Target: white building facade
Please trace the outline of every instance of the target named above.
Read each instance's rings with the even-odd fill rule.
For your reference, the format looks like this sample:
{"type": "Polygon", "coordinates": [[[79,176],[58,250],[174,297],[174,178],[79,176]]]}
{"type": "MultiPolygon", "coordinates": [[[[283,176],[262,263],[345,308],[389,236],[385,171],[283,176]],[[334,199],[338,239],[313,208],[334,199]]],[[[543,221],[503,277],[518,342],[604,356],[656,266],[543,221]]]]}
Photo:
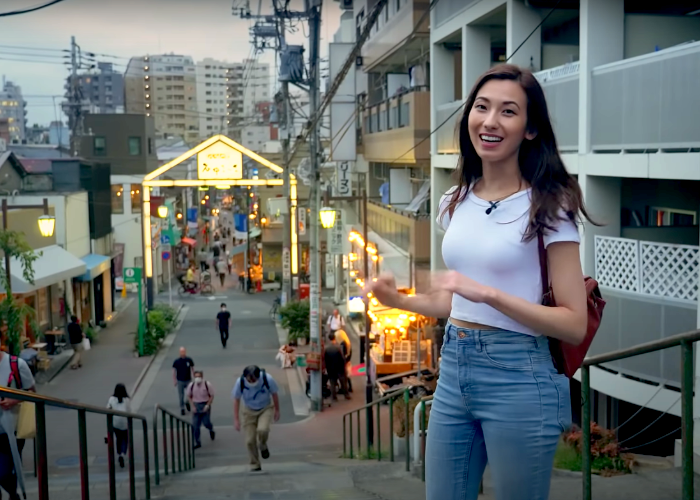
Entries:
{"type": "Polygon", "coordinates": [[[21,143],[26,137],[26,102],[22,96],[21,87],[10,81],[5,81],[3,76],[3,86],[0,90],[0,120],[7,119],[8,123],[9,135],[9,143],[21,143]]]}
{"type": "MultiPolygon", "coordinates": [[[[694,82],[700,81],[700,41],[700,18],[678,2],[669,2],[648,12],[643,5],[626,6],[624,0],[583,0],[575,8],[559,8],[543,23],[543,19],[558,2],[553,1],[493,0],[442,0],[431,13],[431,106],[433,130],[446,121],[431,137],[431,269],[444,269],[441,253],[443,233],[434,220],[441,195],[454,184],[450,177],[459,159],[455,131],[462,114],[459,110],[479,75],[512,54],[532,31],[536,30],[508,62],[531,68],[543,85],[562,156],[569,171],[578,177],[586,204],[593,217],[606,225],[600,227],[585,223],[582,229],[581,256],[584,272],[598,280],[608,304],[590,354],[600,354],[692,330],[700,326],[698,300],[700,261],[698,214],[700,207],[700,129],[697,125],[700,97],[694,82]]],[[[671,350],[591,368],[591,381],[596,397],[594,405],[597,421],[611,428],[618,424],[620,401],[679,416],[680,354],[671,350]]],[[[700,398],[696,398],[695,415],[700,415],[700,398]]]]}

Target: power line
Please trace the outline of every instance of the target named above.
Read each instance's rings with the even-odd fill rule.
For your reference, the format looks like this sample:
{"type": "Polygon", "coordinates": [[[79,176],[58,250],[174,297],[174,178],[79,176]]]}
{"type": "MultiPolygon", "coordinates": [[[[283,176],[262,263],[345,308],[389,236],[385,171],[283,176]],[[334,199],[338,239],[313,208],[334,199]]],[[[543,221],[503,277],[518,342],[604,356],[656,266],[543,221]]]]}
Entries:
{"type": "MultiPolygon", "coordinates": [[[[457,109],[453,112],[424,138],[404,153],[392,161],[387,164],[393,164],[397,162],[402,158],[413,151],[430,138],[464,108],[466,101],[463,101],[457,109]]],[[[557,9],[562,0],[558,0],[554,7],[549,12],[541,21],[509,56],[505,59],[504,63],[507,63],[518,51],[546,21],[557,9]]],[[[440,0],[434,0],[435,4],[440,0]]]]}
{"type": "Polygon", "coordinates": [[[47,3],[37,6],[25,9],[6,12],[0,13],[0,17],[4,17],[17,15],[29,13],[37,11],[46,8],[64,1],[65,0],[52,0],[47,3]]]}

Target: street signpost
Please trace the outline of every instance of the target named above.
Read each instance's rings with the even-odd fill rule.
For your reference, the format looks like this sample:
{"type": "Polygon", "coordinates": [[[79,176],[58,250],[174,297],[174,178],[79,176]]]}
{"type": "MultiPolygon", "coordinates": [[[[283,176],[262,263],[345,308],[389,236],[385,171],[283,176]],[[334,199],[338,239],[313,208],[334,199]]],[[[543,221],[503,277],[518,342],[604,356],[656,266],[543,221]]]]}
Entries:
{"type": "Polygon", "coordinates": [[[329,247],[328,252],[333,255],[344,255],[344,250],[345,239],[344,236],[344,224],[343,209],[336,209],[336,213],[334,225],[330,230],[329,247]]]}
{"type": "Polygon", "coordinates": [[[124,284],[137,284],[138,302],[139,315],[138,322],[139,355],[139,356],[143,356],[144,352],[145,317],[144,316],[142,285],[142,268],[128,267],[124,269],[124,284]]]}
{"type": "Polygon", "coordinates": [[[167,277],[168,281],[169,301],[169,306],[172,307],[172,291],[171,268],[171,246],[168,242],[168,244],[162,244],[162,258],[166,263],[167,270],[168,272],[167,277]]]}

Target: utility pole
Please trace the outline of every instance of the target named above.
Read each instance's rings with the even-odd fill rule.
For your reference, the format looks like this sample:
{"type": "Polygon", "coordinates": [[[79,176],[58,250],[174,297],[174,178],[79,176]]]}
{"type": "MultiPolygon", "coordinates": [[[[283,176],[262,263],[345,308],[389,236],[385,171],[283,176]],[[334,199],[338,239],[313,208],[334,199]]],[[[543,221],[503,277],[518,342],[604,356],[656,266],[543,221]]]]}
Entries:
{"type": "MultiPolygon", "coordinates": [[[[284,196],[286,199],[287,210],[283,220],[283,271],[282,294],[281,304],[284,305],[292,299],[292,281],[291,270],[292,240],[291,236],[292,226],[297,221],[292,221],[291,198],[290,171],[289,148],[291,139],[293,132],[293,120],[291,115],[289,89],[289,84],[287,80],[281,81],[284,111],[284,124],[280,119],[280,126],[283,130],[282,137],[283,159],[283,168],[284,196]]],[[[280,49],[285,51],[286,45],[285,24],[283,18],[279,22],[280,49]]]]}
{"type": "MultiPolygon", "coordinates": [[[[310,336],[312,351],[321,354],[321,308],[320,285],[321,281],[320,270],[320,249],[319,218],[321,195],[319,187],[320,182],[319,149],[319,124],[314,122],[310,134],[311,184],[310,201],[310,219],[309,223],[310,235],[309,255],[310,264],[310,336]]],[[[315,116],[319,108],[319,71],[320,55],[319,51],[320,37],[320,6],[323,0],[312,0],[310,4],[309,17],[309,33],[310,59],[309,72],[310,80],[309,84],[310,94],[310,116],[315,116]]],[[[313,411],[322,411],[323,403],[321,382],[322,378],[320,370],[311,372],[310,381],[310,391],[313,411]]]]}
{"type": "Polygon", "coordinates": [[[83,130],[81,89],[79,87],[79,82],[77,73],[80,65],[82,57],[80,53],[80,49],[75,40],[75,36],[71,36],[71,81],[69,97],[69,112],[72,117],[71,144],[71,151],[73,156],[80,156],[80,141],[83,134],[83,130]]]}

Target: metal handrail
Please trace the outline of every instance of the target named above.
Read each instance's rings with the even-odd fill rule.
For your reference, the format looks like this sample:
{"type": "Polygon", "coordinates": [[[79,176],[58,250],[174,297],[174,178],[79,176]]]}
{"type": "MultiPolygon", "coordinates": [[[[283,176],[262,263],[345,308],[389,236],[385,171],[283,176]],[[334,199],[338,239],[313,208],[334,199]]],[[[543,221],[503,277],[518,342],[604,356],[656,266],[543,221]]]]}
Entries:
{"type": "Polygon", "coordinates": [[[160,412],[162,427],[162,440],[163,452],[164,474],[169,476],[168,465],[168,434],[170,438],[171,470],[172,474],[190,470],[195,468],[195,453],[193,439],[193,425],[182,417],[164,408],[159,403],[154,406],[153,421],[153,435],[155,478],[155,485],[160,485],[160,476],[158,442],[158,416],[160,412]],[[168,432],[167,421],[169,416],[170,427],[168,432]],[[176,447],[177,449],[177,472],[176,467],[176,447]]]}
{"type": "MultiPolygon", "coordinates": [[[[406,471],[410,471],[410,438],[408,430],[410,421],[408,400],[410,399],[410,393],[408,388],[403,391],[394,393],[348,412],[343,415],[343,457],[354,458],[353,437],[353,422],[352,415],[357,414],[357,435],[358,457],[362,455],[362,443],[360,422],[361,412],[369,408],[376,407],[376,436],[377,460],[382,461],[381,444],[381,405],[385,402],[389,402],[389,431],[390,437],[389,460],[394,463],[393,424],[393,409],[394,401],[399,397],[403,395],[406,406],[405,412],[406,422],[406,433],[405,437],[406,445],[406,471]],[[345,432],[348,427],[347,422],[349,422],[349,435],[345,432]]],[[[370,440],[367,435],[367,458],[370,458],[372,448],[369,444],[370,440]]]]}
{"type": "Polygon", "coordinates": [[[700,339],[700,329],[688,332],[624,349],[604,354],[586,358],[581,367],[581,386],[583,404],[582,417],[582,439],[583,443],[582,458],[583,484],[583,499],[588,500],[592,499],[591,423],[590,384],[590,367],[611,361],[615,361],[679,346],[681,347],[681,375],[682,463],[682,500],[690,500],[694,499],[693,438],[693,385],[694,373],[692,345],[700,339]]]}
{"type": "Polygon", "coordinates": [[[37,459],[38,500],[49,500],[49,485],[46,428],[46,405],[78,411],[81,496],[82,500],[89,500],[89,487],[86,413],[106,415],[107,427],[108,459],[110,500],[116,500],[115,449],[113,420],[115,416],[127,418],[129,437],[128,451],[129,469],[130,499],[136,500],[133,434],[133,419],[141,420],[143,427],[144,439],[145,485],[145,499],[150,500],[150,470],[148,440],[148,425],[146,417],[137,414],[79,403],[74,403],[63,400],[26,391],[9,388],[0,387],[0,397],[4,397],[34,403],[36,424],[35,451],[37,459]]]}

